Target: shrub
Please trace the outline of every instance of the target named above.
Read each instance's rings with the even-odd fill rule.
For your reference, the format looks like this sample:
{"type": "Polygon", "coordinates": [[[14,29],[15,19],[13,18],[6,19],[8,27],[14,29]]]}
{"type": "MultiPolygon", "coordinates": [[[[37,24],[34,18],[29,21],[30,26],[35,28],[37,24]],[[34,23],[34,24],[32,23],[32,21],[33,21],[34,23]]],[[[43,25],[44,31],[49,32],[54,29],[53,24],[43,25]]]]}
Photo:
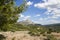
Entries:
{"type": "Polygon", "coordinates": [[[58,40],[52,35],[47,35],[47,40],[58,40]]]}
{"type": "Polygon", "coordinates": [[[46,36],[46,34],[43,34],[43,36],[46,36]]]}
{"type": "Polygon", "coordinates": [[[12,40],[15,40],[15,37],[13,37],[12,40]]]}
{"type": "Polygon", "coordinates": [[[48,31],[47,34],[51,34],[51,31],[48,31]]]}
{"type": "Polygon", "coordinates": [[[6,38],[4,35],[0,34],[0,40],[5,40],[6,38]]]}
{"type": "Polygon", "coordinates": [[[41,35],[37,32],[31,32],[31,31],[27,34],[30,34],[32,36],[39,36],[41,35]]]}

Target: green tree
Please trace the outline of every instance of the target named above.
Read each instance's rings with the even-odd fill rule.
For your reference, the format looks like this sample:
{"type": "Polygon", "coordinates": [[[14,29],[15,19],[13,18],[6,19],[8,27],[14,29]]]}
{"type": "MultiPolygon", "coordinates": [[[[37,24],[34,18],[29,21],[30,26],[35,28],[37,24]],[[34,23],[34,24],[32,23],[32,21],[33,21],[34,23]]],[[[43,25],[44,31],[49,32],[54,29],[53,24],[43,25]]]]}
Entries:
{"type": "Polygon", "coordinates": [[[23,12],[26,7],[25,3],[26,4],[25,0],[24,3],[19,6],[16,6],[15,3],[16,0],[0,0],[0,29],[4,31],[10,30],[8,29],[10,28],[12,24],[16,23],[18,19],[20,13],[23,12]]]}

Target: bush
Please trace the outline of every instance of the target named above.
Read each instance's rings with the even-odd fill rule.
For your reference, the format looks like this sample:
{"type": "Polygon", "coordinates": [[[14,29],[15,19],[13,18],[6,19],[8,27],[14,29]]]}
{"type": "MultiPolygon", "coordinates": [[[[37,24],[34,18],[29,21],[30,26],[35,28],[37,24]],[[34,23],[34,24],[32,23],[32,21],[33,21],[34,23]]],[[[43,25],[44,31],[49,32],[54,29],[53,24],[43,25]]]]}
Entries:
{"type": "Polygon", "coordinates": [[[0,34],[0,40],[5,40],[6,38],[4,35],[0,34]]]}
{"type": "Polygon", "coordinates": [[[46,34],[43,34],[43,36],[46,36],[46,34]]]}
{"type": "Polygon", "coordinates": [[[51,34],[51,31],[48,31],[47,34],[51,34]]]}
{"type": "Polygon", "coordinates": [[[37,32],[31,32],[31,31],[27,34],[30,34],[32,36],[39,36],[41,35],[37,32]]]}
{"type": "Polygon", "coordinates": [[[43,39],[46,40],[51,40],[49,39],[43,39]]]}
{"type": "Polygon", "coordinates": [[[58,40],[52,35],[47,35],[47,40],[58,40]]]}
{"type": "Polygon", "coordinates": [[[15,37],[13,37],[12,40],[15,40],[15,37]]]}
{"type": "Polygon", "coordinates": [[[31,35],[31,36],[35,36],[34,32],[29,31],[31,32],[27,33],[31,35]]]}

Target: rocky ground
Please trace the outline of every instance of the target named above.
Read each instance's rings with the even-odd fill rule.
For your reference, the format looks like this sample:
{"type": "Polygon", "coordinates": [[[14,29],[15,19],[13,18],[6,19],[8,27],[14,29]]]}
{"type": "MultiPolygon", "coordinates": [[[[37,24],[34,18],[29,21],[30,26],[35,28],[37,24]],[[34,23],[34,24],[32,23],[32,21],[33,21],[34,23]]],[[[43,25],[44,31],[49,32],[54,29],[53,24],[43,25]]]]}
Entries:
{"type": "MultiPolygon", "coordinates": [[[[32,36],[28,34],[28,31],[20,31],[12,32],[8,31],[10,32],[0,32],[0,34],[3,34],[6,38],[6,40],[43,40],[47,38],[46,36],[41,36],[43,35],[37,36],[32,36]]],[[[53,34],[56,38],[60,39],[60,33],[50,33],[53,34]]]]}
{"type": "Polygon", "coordinates": [[[28,33],[28,31],[17,31],[15,32],[0,32],[0,34],[4,34],[2,35],[6,36],[6,40],[42,40],[47,37],[42,36],[42,35],[38,37],[39,36],[30,36],[28,33]]]}

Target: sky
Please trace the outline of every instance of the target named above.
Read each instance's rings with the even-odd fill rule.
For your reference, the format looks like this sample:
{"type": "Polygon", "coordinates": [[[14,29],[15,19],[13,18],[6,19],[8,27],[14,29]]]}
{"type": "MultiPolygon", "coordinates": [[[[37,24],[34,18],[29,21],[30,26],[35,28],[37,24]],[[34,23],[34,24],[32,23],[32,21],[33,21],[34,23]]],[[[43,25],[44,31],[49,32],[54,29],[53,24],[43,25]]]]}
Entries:
{"type": "MultiPolygon", "coordinates": [[[[17,21],[23,21],[28,19],[35,23],[41,24],[44,25],[49,24],[60,23],[60,0],[27,0],[26,6],[27,4],[28,6],[28,7],[26,11],[20,14],[19,20],[17,21]]],[[[19,6],[22,2],[23,4],[22,0],[17,0],[16,2],[16,6],[17,4],[19,6]]]]}

